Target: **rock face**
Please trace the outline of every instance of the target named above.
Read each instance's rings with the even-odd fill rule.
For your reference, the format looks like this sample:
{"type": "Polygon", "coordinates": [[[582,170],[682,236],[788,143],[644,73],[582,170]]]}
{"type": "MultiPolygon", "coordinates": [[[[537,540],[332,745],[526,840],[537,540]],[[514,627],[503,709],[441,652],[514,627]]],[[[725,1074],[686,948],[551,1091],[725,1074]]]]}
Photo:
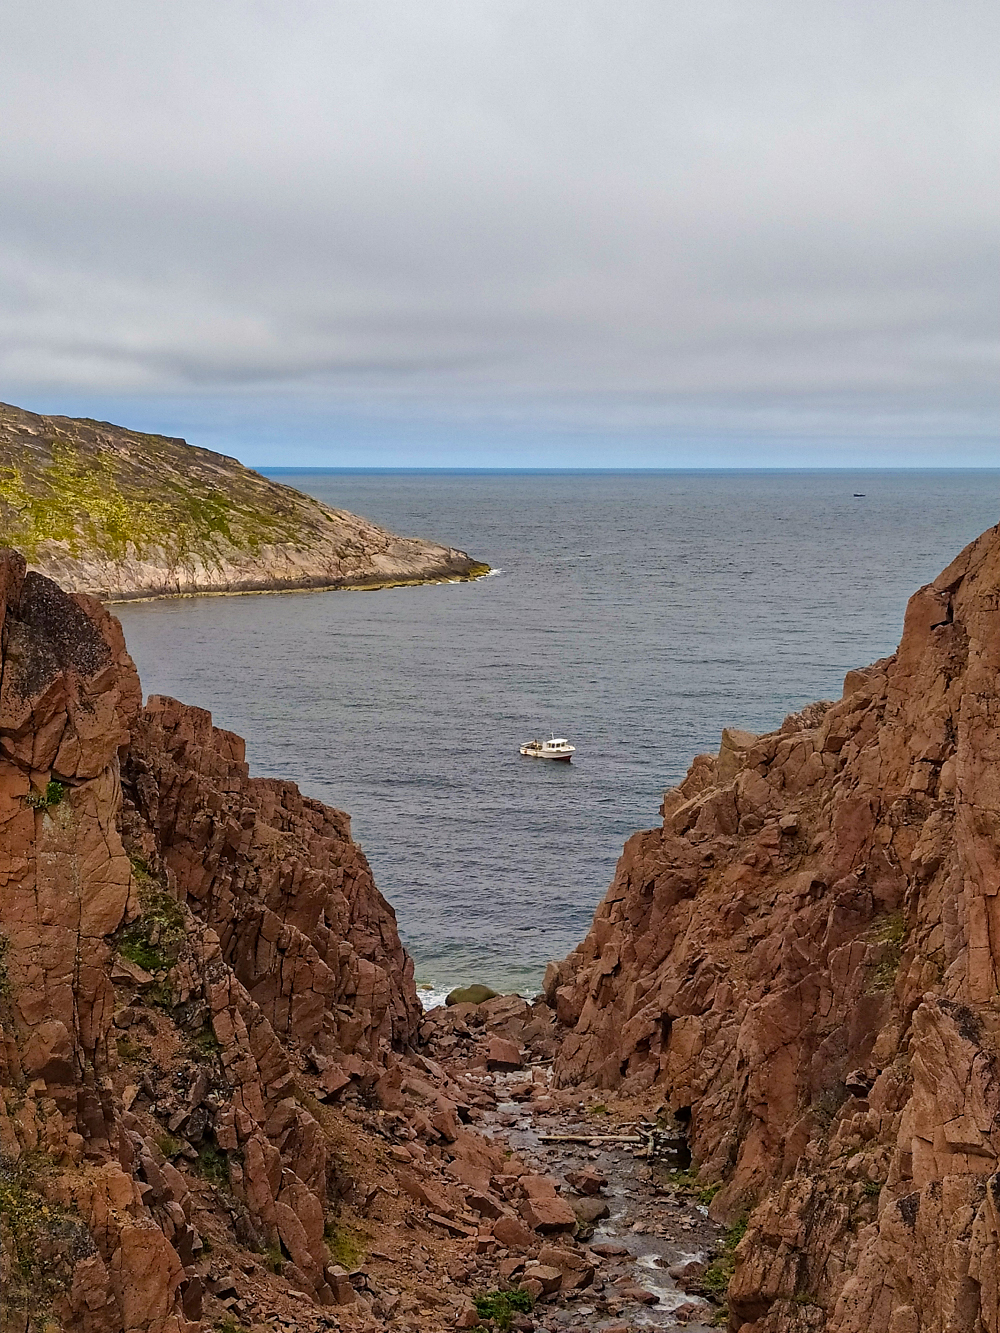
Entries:
{"type": "Polygon", "coordinates": [[[346,511],[332,509],[299,492],[270,481],[230,458],[169,438],[138,433],[108,423],[38,415],[0,403],[0,542],[20,548],[32,568],[53,578],[67,591],[88,593],[107,601],[193,593],[360,587],[475,578],[488,570],[463,552],[427,541],[401,537],[346,511]]]}
{"type": "Polygon", "coordinates": [[[663,827],[631,838],[586,941],[546,975],[546,992],[567,1030],[556,1064],[558,1081],[659,1098],[688,1122],[701,1182],[723,1182],[712,1215],[732,1221],[749,1214],[729,1291],[730,1327],[743,1333],[863,1333],[982,1333],[1000,1328],[1000,1062],[1000,530],[994,528],[969,546],[939,578],[911,598],[897,654],[847,676],[841,701],[812,706],[768,735],[725,732],[718,756],[698,756],[684,781],[663,799],[663,827]]]}
{"type": "Polygon", "coordinates": [[[0,1329],[70,1328],[87,1333],[181,1333],[201,1327],[207,1227],[258,1254],[273,1248],[303,1301],[334,1304],[344,1292],[323,1233],[336,1209],[340,1175],[322,1105],[352,1088],[372,1087],[414,1035],[421,1012],[391,910],[376,889],[344,815],[302,797],[291,784],[249,779],[240,739],[212,727],[209,714],[158,698],[142,710],[140,686],[116,620],[87,595],[66,593],[10,551],[0,552],[0,965],[0,1329]],[[225,1184],[223,1199],[200,1193],[205,1179],[225,1184]]]}

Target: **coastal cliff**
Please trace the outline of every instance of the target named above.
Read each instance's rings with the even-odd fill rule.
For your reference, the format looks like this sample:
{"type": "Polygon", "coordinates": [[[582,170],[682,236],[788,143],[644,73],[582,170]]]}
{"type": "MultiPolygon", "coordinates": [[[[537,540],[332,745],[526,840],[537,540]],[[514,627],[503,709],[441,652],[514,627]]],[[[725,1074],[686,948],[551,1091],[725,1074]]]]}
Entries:
{"type": "MultiPolygon", "coordinates": [[[[483,1307],[512,1313],[497,1285],[518,1274],[520,1310],[535,1296],[577,1298],[603,1260],[583,1249],[578,1213],[558,1192],[569,1188],[507,1145],[498,1122],[479,1133],[475,1123],[497,1112],[495,1079],[522,1068],[531,1041],[550,1059],[554,1017],[515,996],[423,1015],[392,910],[378,891],[345,814],[304,797],[292,783],[249,776],[242,739],[213,725],[209,713],[160,696],[145,701],[117,620],[94,597],[66,592],[9,549],[0,552],[0,1333],[379,1333],[434,1333],[481,1326],[473,1296],[495,1289],[483,1307]]],[[[547,1091],[529,1072],[518,1096],[547,1091]]]]}
{"type": "Polygon", "coordinates": [[[737,1226],[728,1326],[743,1333],[983,1333],[1000,1328],[1000,1046],[1000,529],[991,529],[909,601],[901,644],[894,656],[847,675],[841,701],[812,705],[766,736],[727,730],[718,754],[696,757],[684,781],[663,799],[663,827],[631,837],[586,941],[546,976],[546,992],[565,1029],[555,1069],[559,1083],[666,1101],[688,1126],[699,1186],[716,1187],[712,1215],[737,1226]]]}
{"type": "Polygon", "coordinates": [[[337,1175],[332,1150],[318,1119],[322,1102],[360,1080],[376,1081],[390,1053],[413,1039],[420,1011],[393,914],[376,889],[344,816],[302,796],[291,784],[249,778],[240,739],[213,727],[206,712],[156,698],[142,710],[140,685],[116,621],[92,597],[69,595],[8,550],[0,555],[3,662],[0,707],[0,1205],[0,1327],[173,1332],[197,1327],[204,1286],[193,1265],[215,1223],[210,1202],[197,1198],[198,1175],[226,1179],[230,1229],[252,1250],[281,1245],[298,1290],[332,1303],[324,1225],[337,1175]],[[308,1061],[310,1096],[295,1060],[308,1061]]]}
{"type": "Polygon", "coordinates": [[[996,1333],[1000,1326],[997,1260],[1000,1243],[1000,529],[988,531],[910,601],[898,652],[847,676],[841,701],[811,705],[765,736],[730,729],[663,800],[663,827],[632,837],[586,941],[545,975],[546,1002],[499,997],[422,1014],[395,921],[342,814],[302,795],[292,783],[250,777],[241,740],[194,706],[142,693],[117,620],[92,596],[68,593],[6,549],[0,564],[0,1333],[229,1333],[479,1329],[500,1309],[508,1327],[618,1329],[641,1307],[707,1328],[706,1298],[726,1301],[732,1333],[996,1333]],[[622,1240],[652,1246],[681,1257],[658,1288],[622,1240]],[[667,1169],[682,1140],[694,1155],[690,1174],[667,1169]],[[720,1248],[696,1203],[730,1229],[720,1248]],[[557,1146],[544,1147],[532,1156],[525,1127],[557,1146]],[[518,1313],[537,1299],[544,1325],[518,1313]]]}
{"type": "Polygon", "coordinates": [[[0,403],[0,542],[22,550],[31,568],[52,577],[68,592],[85,592],[107,601],[175,595],[381,586],[474,578],[488,570],[465,553],[428,541],[398,536],[358,516],[326,505],[291,488],[274,483],[232,459],[172,438],[139,433],[106,423],[35,414],[0,403]]]}

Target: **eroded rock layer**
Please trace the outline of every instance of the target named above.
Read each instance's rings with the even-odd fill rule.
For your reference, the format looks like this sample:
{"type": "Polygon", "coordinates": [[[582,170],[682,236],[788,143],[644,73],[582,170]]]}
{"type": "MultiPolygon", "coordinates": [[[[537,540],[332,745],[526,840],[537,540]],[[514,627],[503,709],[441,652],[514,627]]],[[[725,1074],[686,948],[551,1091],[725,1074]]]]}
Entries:
{"type": "Polygon", "coordinates": [[[746,1333],[864,1333],[992,1333],[999,1328],[998,1241],[1000,1237],[1000,996],[1000,529],[975,540],[935,581],[911,598],[897,654],[847,676],[840,702],[814,705],[765,736],[726,731],[718,756],[700,756],[663,804],[663,827],[631,838],[586,941],[546,976],[546,991],[567,1030],[556,1065],[560,1082],[658,1096],[690,1121],[690,1140],[702,1181],[723,1183],[711,1207],[719,1218],[748,1222],[729,1289],[730,1327],[746,1333]]]}

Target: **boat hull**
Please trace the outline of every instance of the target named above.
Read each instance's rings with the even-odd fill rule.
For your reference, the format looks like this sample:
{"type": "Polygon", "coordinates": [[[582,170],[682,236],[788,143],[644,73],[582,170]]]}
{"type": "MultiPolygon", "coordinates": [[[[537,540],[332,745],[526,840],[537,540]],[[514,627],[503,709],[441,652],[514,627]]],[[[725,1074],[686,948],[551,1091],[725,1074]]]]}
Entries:
{"type": "Polygon", "coordinates": [[[558,754],[547,754],[526,748],[522,748],[520,752],[523,757],[528,757],[546,760],[552,762],[570,763],[572,759],[572,753],[558,754]]]}

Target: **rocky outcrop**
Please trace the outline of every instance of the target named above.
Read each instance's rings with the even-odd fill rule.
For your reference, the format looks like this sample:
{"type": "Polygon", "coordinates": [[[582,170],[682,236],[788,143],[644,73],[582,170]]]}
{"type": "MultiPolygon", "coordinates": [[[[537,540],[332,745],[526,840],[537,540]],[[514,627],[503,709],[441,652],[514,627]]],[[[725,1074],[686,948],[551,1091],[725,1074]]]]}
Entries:
{"type": "MultiPolygon", "coordinates": [[[[268,1330],[433,1333],[480,1323],[472,1296],[513,1281],[524,1299],[575,1302],[585,1288],[609,1314],[649,1296],[617,1290],[632,1268],[588,1251],[582,1241],[607,1207],[506,1146],[498,1100],[513,1095],[552,1117],[575,1105],[548,1095],[544,1068],[555,1048],[549,1008],[506,996],[422,1014],[392,911],[379,893],[345,815],[304,797],[289,783],[249,777],[241,738],[214,727],[208,713],[165,698],[143,699],[115,617],[85,594],[68,594],[7,549],[0,561],[0,1333],[264,1333],[268,1330]]],[[[576,1183],[600,1191],[602,1178],[591,1173],[576,1183]]]]}
{"type": "Polygon", "coordinates": [[[302,797],[291,784],[249,779],[240,739],[212,727],[209,714],[158,698],[142,709],[139,683],[116,620],[89,596],[67,594],[7,550],[0,554],[0,609],[3,648],[0,705],[0,1325],[6,1330],[64,1327],[91,1333],[183,1333],[200,1327],[209,1240],[279,1257],[278,1265],[307,1307],[336,1304],[343,1287],[325,1236],[340,1201],[342,1174],[323,1106],[376,1083],[414,1037],[421,1012],[391,910],[380,896],[344,815],[302,797]]]}
{"type": "Polygon", "coordinates": [[[663,827],[631,838],[585,942],[546,976],[546,991],[567,1031],[556,1064],[559,1081],[662,1099],[687,1121],[700,1182],[720,1182],[712,1214],[747,1225],[729,1287],[730,1327],[743,1333],[862,1333],[980,1333],[1000,1327],[997,1262],[1000,1233],[1000,993],[1000,530],[993,528],[910,601],[900,648],[892,657],[848,675],[839,702],[812,706],[766,736],[726,731],[718,755],[697,757],[683,782],[663,799],[663,827]]]}
{"type": "Polygon", "coordinates": [[[28,558],[29,567],[50,576],[69,592],[85,592],[109,601],[187,594],[384,586],[479,577],[489,568],[462,552],[430,541],[400,537],[356,515],[329,507],[291,488],[274,483],[232,459],[175,439],[139,433],[106,423],[38,415],[0,403],[0,542],[18,547],[28,558]]]}

